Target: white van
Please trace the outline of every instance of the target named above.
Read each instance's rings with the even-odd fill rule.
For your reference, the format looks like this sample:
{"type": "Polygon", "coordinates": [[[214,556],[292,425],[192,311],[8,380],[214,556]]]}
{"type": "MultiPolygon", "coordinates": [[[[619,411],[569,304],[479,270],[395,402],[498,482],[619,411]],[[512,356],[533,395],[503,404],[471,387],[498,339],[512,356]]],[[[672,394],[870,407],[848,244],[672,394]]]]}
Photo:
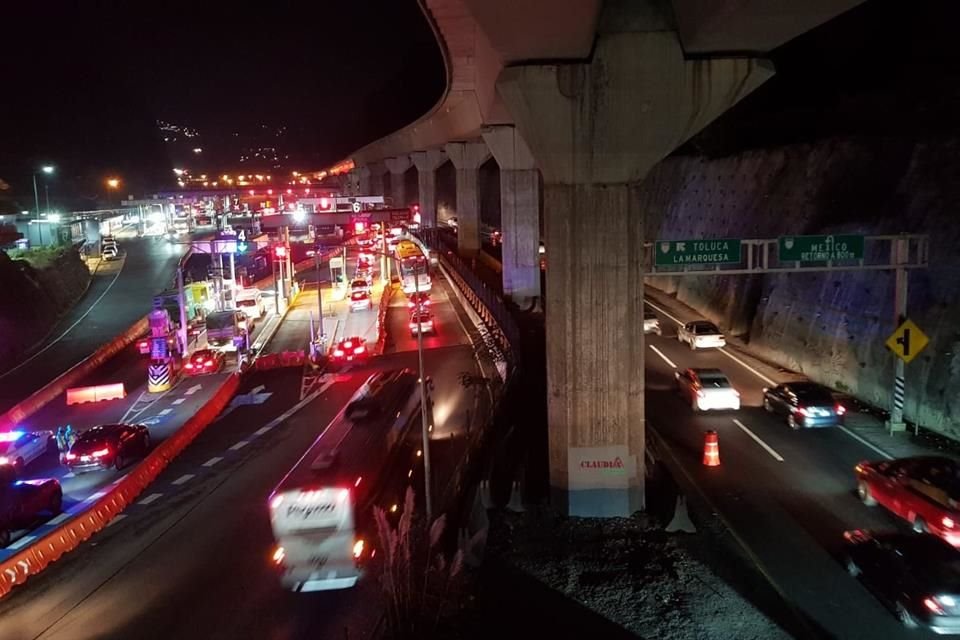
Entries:
{"type": "Polygon", "coordinates": [[[260,289],[243,289],[237,292],[236,297],[236,303],[237,309],[243,311],[248,318],[255,319],[261,319],[265,313],[265,305],[260,289]]]}

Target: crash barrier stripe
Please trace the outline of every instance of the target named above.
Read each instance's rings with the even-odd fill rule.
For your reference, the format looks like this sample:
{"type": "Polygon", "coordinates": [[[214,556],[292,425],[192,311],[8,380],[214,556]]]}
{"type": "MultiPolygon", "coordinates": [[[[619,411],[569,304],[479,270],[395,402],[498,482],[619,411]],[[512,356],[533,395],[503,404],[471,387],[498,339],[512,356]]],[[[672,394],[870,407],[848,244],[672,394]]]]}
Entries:
{"type": "Polygon", "coordinates": [[[170,383],[170,366],[167,364],[154,365],[148,365],[148,384],[158,386],[170,383]]]}
{"type": "Polygon", "coordinates": [[[71,388],[66,390],[66,404],[70,405],[108,400],[119,399],[126,397],[125,387],[123,383],[112,383],[108,384],[71,388]]]}
{"type": "Polygon", "coordinates": [[[6,596],[16,585],[23,584],[29,577],[40,573],[48,566],[104,528],[117,515],[133,502],[142,491],[153,482],[169,463],[193,441],[220,413],[228,404],[238,388],[240,379],[237,374],[231,374],[210,400],[192,416],[176,433],[156,447],[146,458],[86,510],[51,531],[0,563],[0,597],[6,596]]]}
{"type": "Polygon", "coordinates": [[[397,286],[391,283],[386,286],[382,292],[378,310],[377,329],[378,334],[375,349],[375,355],[382,355],[385,349],[387,336],[386,323],[386,319],[390,301],[397,286]]]}
{"type": "Polygon", "coordinates": [[[92,354],[25,399],[15,405],[0,417],[0,430],[9,430],[42,408],[99,367],[104,363],[147,332],[149,327],[146,315],[109,342],[103,345],[92,354]]]}

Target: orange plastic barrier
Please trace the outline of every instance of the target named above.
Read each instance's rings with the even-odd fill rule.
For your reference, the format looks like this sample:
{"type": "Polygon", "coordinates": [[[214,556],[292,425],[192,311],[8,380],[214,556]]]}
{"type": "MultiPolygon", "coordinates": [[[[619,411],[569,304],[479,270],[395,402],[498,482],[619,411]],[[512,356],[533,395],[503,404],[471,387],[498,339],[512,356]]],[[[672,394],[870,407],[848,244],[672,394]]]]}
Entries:
{"type": "Polygon", "coordinates": [[[710,430],[705,433],[703,461],[703,466],[720,466],[720,461],[718,435],[716,431],[710,430]]]}
{"type": "Polygon", "coordinates": [[[66,390],[66,401],[67,405],[79,404],[89,402],[96,402],[106,400],[121,399],[126,396],[125,388],[123,383],[108,384],[84,387],[71,388],[66,390]]]}
{"type": "Polygon", "coordinates": [[[0,597],[7,595],[16,585],[23,584],[30,576],[35,575],[102,529],[149,485],[177,455],[185,449],[216,417],[228,404],[238,388],[240,377],[234,373],[225,382],[207,404],[191,417],[177,432],[154,449],[142,462],[88,509],[0,563],[0,597]]]}
{"type": "Polygon", "coordinates": [[[0,417],[0,430],[9,430],[62,394],[69,388],[88,375],[127,346],[135,341],[149,330],[148,319],[144,317],[114,339],[100,347],[97,351],[10,409],[0,417]]]}

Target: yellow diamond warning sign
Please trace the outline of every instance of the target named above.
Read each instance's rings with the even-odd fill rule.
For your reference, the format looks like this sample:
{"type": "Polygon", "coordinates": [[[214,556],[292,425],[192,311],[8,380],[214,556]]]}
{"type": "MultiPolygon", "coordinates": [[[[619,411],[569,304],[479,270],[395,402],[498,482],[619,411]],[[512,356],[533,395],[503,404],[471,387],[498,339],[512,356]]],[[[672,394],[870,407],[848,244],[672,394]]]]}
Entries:
{"type": "Polygon", "coordinates": [[[901,324],[885,343],[888,348],[898,357],[906,363],[910,362],[926,347],[929,342],[928,337],[922,332],[918,326],[908,319],[901,324]]]}

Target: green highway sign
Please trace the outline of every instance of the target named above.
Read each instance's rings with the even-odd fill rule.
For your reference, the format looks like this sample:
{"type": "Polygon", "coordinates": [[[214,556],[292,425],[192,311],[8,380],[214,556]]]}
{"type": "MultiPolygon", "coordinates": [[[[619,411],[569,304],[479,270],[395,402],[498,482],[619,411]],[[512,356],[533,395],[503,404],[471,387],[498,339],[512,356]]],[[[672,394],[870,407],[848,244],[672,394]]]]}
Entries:
{"type": "Polygon", "coordinates": [[[655,266],[661,266],[739,264],[741,259],[741,239],[718,239],[716,240],[700,240],[656,241],[655,246],[655,266]]]}
{"type": "Polygon", "coordinates": [[[864,235],[818,235],[816,236],[781,236],[778,240],[778,256],[780,262],[815,262],[861,260],[864,255],[864,235]]]}

